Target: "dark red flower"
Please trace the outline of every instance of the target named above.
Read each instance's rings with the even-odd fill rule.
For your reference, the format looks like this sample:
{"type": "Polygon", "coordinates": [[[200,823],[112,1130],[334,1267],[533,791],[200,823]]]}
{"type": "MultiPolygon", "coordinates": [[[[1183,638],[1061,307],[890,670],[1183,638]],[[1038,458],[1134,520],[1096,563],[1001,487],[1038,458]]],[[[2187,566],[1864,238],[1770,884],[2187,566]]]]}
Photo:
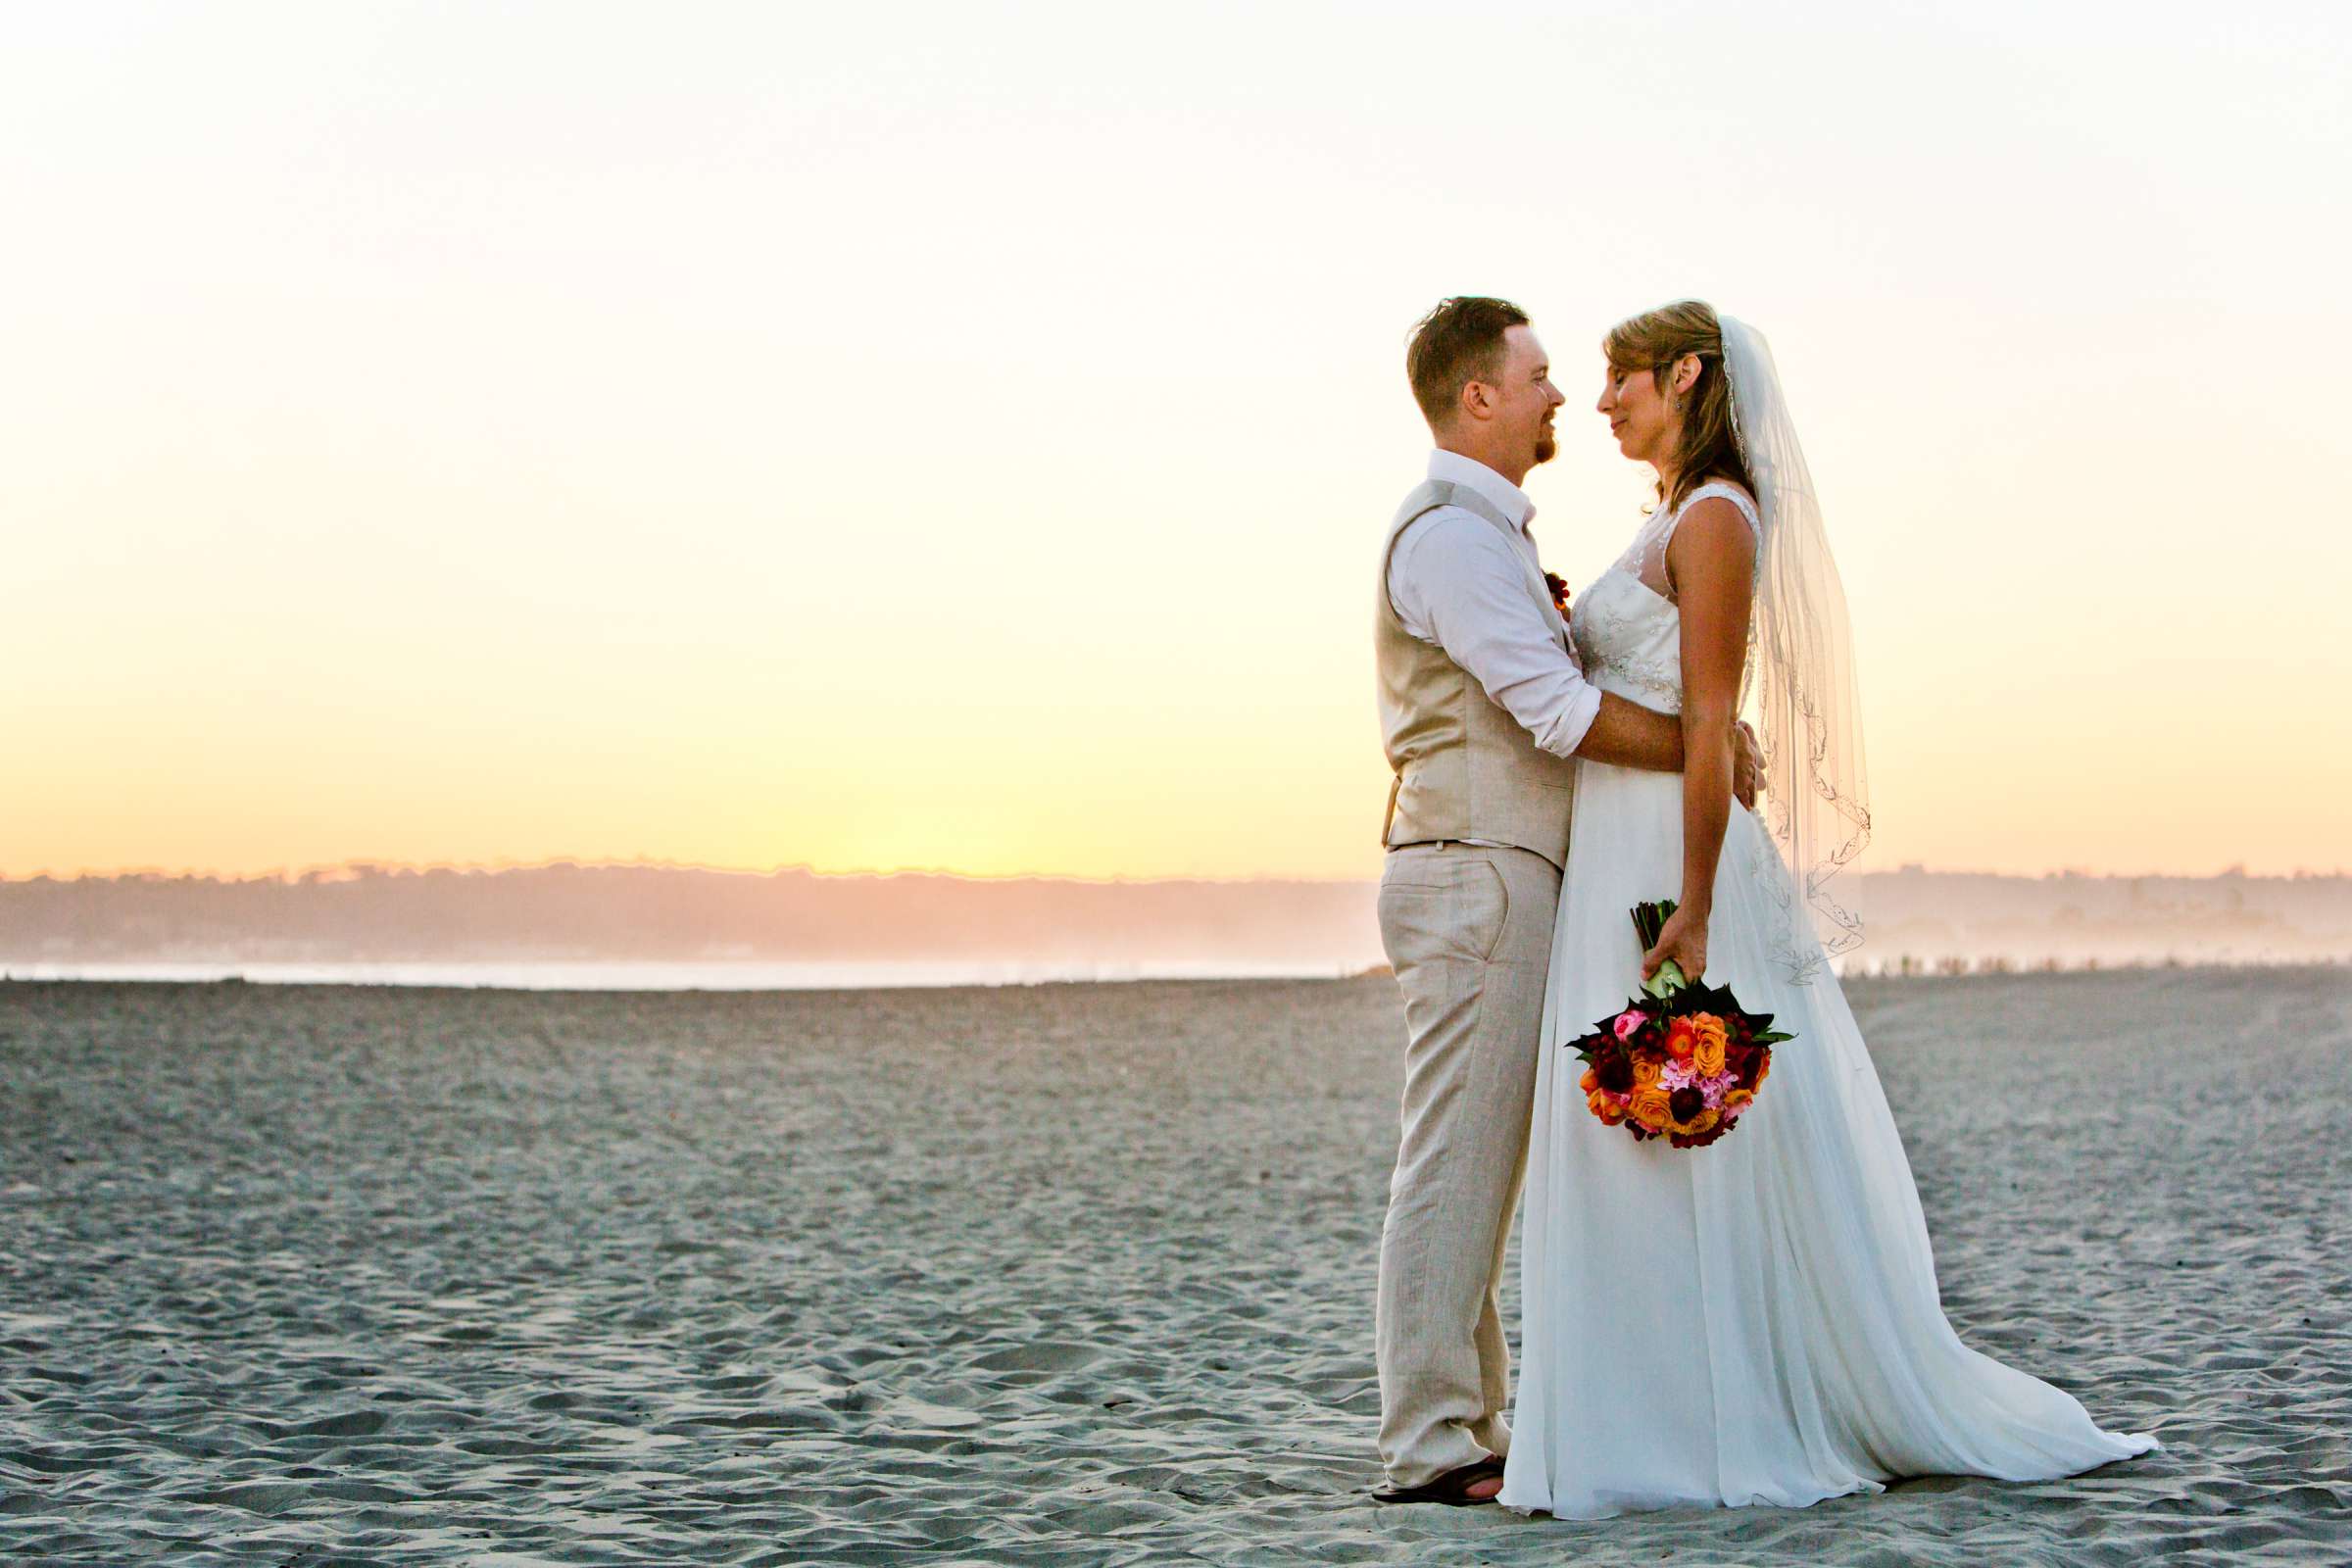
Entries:
{"type": "Polygon", "coordinates": [[[1687,1122],[1696,1117],[1705,1105],[1704,1096],[1698,1088],[1687,1086],[1673,1091],[1668,1102],[1674,1118],[1678,1121],[1687,1122]]]}
{"type": "Polygon", "coordinates": [[[1594,1067],[1596,1080],[1601,1088],[1617,1094],[1629,1093],[1634,1085],[1634,1074],[1631,1061],[1622,1051],[1613,1050],[1600,1056],[1594,1067]]]}

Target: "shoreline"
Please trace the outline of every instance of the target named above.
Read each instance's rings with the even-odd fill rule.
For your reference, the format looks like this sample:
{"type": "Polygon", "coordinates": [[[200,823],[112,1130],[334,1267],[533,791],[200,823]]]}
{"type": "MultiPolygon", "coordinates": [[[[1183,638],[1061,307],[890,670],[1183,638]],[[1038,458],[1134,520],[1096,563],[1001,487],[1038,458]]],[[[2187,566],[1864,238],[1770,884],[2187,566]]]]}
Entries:
{"type": "MultiPolygon", "coordinates": [[[[831,995],[1071,990],[1093,987],[1341,984],[1393,978],[1386,966],[1347,970],[1268,967],[1251,971],[1138,965],[1139,973],[1057,974],[993,979],[957,974],[850,984],[816,978],[807,983],[665,983],[650,974],[643,983],[570,984],[509,978],[452,978],[466,964],[389,962],[382,967],[430,971],[430,978],[364,974],[274,974],[202,962],[159,967],[224,968],[220,974],[125,973],[21,974],[0,963],[0,988],[85,987],[193,988],[256,987],[274,990],[385,991],[408,993],[510,993],[544,996],[605,996],[831,995]]],[[[2093,976],[2324,973],[2352,968],[2348,959],[2251,959],[2243,961],[2148,959],[2111,963],[2018,965],[1999,962],[1873,969],[1838,975],[1841,986],[1950,981],[1994,982],[2093,976]]],[[[510,973],[529,964],[485,964],[480,967],[510,973]]],[[[308,970],[347,966],[307,964],[286,966],[308,970]]],[[[626,963],[594,966],[626,971],[626,963]]]]}

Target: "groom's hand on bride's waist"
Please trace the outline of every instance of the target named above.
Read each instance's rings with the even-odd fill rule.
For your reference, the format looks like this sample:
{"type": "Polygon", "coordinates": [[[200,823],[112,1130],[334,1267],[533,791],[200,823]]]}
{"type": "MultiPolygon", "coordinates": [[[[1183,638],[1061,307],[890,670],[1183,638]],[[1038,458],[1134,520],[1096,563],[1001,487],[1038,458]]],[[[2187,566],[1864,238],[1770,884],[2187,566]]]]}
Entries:
{"type": "Polygon", "coordinates": [[[1744,720],[1736,725],[1734,737],[1734,793],[1743,808],[1752,810],[1756,797],[1764,782],[1759,758],[1759,747],[1753,731],[1744,720]]]}

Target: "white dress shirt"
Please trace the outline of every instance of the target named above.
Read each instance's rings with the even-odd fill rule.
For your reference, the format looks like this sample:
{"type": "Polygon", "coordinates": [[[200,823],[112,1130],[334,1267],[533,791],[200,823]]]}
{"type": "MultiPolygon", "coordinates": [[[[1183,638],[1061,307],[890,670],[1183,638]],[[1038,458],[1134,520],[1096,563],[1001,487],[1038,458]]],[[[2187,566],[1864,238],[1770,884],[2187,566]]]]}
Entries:
{"type": "Polygon", "coordinates": [[[1438,647],[1478,680],[1488,695],[1530,732],[1539,748],[1564,758],[1575,754],[1598,713],[1602,693],[1586,679],[1570,646],[1564,649],[1546,612],[1530,598],[1521,560],[1542,573],[1536,545],[1526,528],[1534,514],[1529,496],[1498,473],[1476,461],[1440,449],[1431,454],[1427,477],[1473,489],[1517,525],[1508,539],[1490,522],[1456,506],[1440,507],[1407,526],[1391,556],[1387,589],[1393,606],[1408,633],[1438,647]]]}

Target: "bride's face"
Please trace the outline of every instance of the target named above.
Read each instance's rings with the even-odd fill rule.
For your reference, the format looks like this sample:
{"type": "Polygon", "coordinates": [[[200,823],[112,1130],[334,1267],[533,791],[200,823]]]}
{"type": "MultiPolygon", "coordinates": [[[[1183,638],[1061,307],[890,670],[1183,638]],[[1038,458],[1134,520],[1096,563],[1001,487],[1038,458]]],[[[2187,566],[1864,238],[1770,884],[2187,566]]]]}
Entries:
{"type": "Polygon", "coordinates": [[[1604,384],[1595,408],[1607,420],[1622,454],[1630,460],[1655,465],[1674,451],[1680,425],[1651,369],[1631,370],[1611,364],[1604,368],[1604,384]]]}

